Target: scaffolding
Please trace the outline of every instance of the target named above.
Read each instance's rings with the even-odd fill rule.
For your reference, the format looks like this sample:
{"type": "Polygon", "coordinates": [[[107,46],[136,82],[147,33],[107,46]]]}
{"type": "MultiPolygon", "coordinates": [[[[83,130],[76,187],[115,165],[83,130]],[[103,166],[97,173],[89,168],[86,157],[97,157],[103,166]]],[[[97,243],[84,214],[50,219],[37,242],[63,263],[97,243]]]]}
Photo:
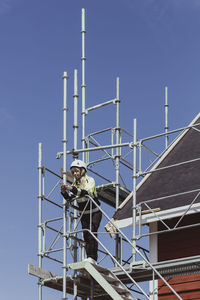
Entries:
{"type": "MultiPolygon", "coordinates": [[[[63,78],[63,151],[57,153],[57,159],[63,159],[62,169],[60,173],[51,170],[43,165],[42,156],[42,143],[38,147],[38,167],[39,181],[38,204],[38,266],[29,265],[29,274],[39,277],[38,288],[38,299],[43,300],[42,290],[45,286],[62,292],[62,300],[67,300],[69,295],[73,295],[73,299],[142,299],[157,299],[158,295],[156,283],[158,279],[162,281],[164,285],[168,287],[176,299],[183,299],[168,282],[166,278],[183,274],[190,274],[200,272],[200,256],[190,257],[161,262],[152,262],[147,249],[143,245],[143,239],[170,231],[182,230],[190,226],[179,226],[180,222],[189,212],[196,213],[200,211],[196,195],[186,208],[173,228],[170,228],[161,215],[159,209],[151,207],[151,202],[159,199],[151,199],[137,203],[137,192],[138,186],[147,175],[162,170],[156,167],[159,159],[167,154],[172,145],[169,145],[169,136],[182,132],[185,133],[192,128],[198,130],[199,123],[175,130],[169,131],[168,124],[168,87],[165,88],[165,132],[157,135],[141,139],[137,139],[137,121],[133,118],[133,134],[129,133],[120,127],[120,82],[118,77],[116,81],[116,94],[113,99],[86,109],[85,93],[86,89],[85,72],[85,64],[86,60],[85,51],[85,10],[82,9],[81,27],[82,45],[82,81],[81,85],[82,97],[82,148],[78,150],[78,71],[74,70],[74,127],[73,149],[68,151],[67,143],[68,79],[68,74],[64,71],[63,78]],[[82,154],[82,160],[87,163],[89,172],[102,182],[97,188],[99,198],[104,202],[102,206],[97,205],[89,195],[88,202],[96,205],[103,215],[102,225],[110,225],[109,231],[98,232],[98,239],[90,229],[90,233],[99,245],[100,258],[97,265],[92,264],[85,259],[84,242],[82,235],[83,231],[80,227],[80,217],[76,203],[70,204],[63,197],[62,204],[58,197],[60,184],[72,183],[72,178],[67,169],[68,156],[70,161],[79,157],[82,154]],[[93,111],[109,105],[114,105],[116,119],[114,127],[103,129],[86,135],[86,116],[93,111]],[[112,217],[114,212],[126,200],[132,199],[132,216],[130,220],[131,229],[127,233],[120,228],[112,217]],[[109,162],[113,165],[115,178],[111,180],[93,169],[97,166],[109,162]],[[160,139],[165,139],[165,150],[159,155],[146,144],[150,141],[160,139]],[[150,219],[161,222],[164,226],[164,230],[160,231],[155,228],[149,231],[144,225],[151,223],[150,219]],[[148,165],[143,172],[143,159],[144,153],[148,159],[151,155],[156,158],[148,162],[145,158],[144,165],[148,165]],[[128,175],[132,187],[130,191],[126,185],[128,175]],[[126,180],[124,180],[120,170],[125,167],[126,180]],[[150,282],[150,288],[142,282],[150,282]],[[53,184],[48,193],[45,189],[53,184]],[[109,215],[104,208],[109,207],[109,215]],[[47,267],[54,271],[46,271],[47,267]],[[110,139],[110,143],[104,143],[110,139]]],[[[182,192],[168,197],[182,195],[182,192]]],[[[191,163],[191,161],[186,161],[182,164],[191,163]]],[[[191,226],[200,226],[198,223],[191,226]]],[[[176,141],[180,140],[178,135],[176,141]]],[[[167,168],[174,168],[174,165],[167,168]]]]}

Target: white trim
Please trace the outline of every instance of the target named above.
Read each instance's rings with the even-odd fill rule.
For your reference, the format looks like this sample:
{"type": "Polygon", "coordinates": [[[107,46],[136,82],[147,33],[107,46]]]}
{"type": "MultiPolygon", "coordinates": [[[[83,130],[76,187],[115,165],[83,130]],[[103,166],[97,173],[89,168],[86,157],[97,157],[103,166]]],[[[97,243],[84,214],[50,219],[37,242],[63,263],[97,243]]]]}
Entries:
{"type": "MultiPolygon", "coordinates": [[[[157,263],[158,261],[158,234],[157,234],[150,235],[149,240],[150,259],[151,264],[157,263]]],[[[158,280],[154,280],[156,279],[149,281],[149,286],[150,300],[158,300],[158,280]]],[[[157,232],[158,230],[158,223],[156,222],[152,222],[154,223],[150,223],[150,227],[149,229],[150,233],[157,232]]]]}
{"type": "MultiPolygon", "coordinates": [[[[149,258],[151,263],[155,263],[158,262],[158,234],[152,234],[154,235],[150,235],[149,242],[150,256],[149,258]]],[[[156,222],[152,222],[154,223],[150,223],[150,227],[149,229],[150,233],[157,232],[158,230],[158,223],[156,222]]]]}
{"type": "Polygon", "coordinates": [[[149,291],[150,295],[149,300],[158,300],[158,280],[152,280],[150,281],[149,282],[149,291]]]}
{"type": "MultiPolygon", "coordinates": [[[[158,221],[159,220],[158,217],[163,220],[173,218],[182,216],[187,210],[188,209],[187,215],[196,213],[200,213],[200,203],[196,203],[198,204],[193,204],[192,207],[191,206],[189,210],[189,205],[171,209],[161,211],[147,214],[141,215],[141,224],[143,225],[158,221]]],[[[118,228],[120,228],[127,227],[132,225],[132,217],[124,219],[114,221],[114,222],[118,228]]],[[[136,219],[137,225],[139,224],[139,219],[138,215],[136,219]]]]}

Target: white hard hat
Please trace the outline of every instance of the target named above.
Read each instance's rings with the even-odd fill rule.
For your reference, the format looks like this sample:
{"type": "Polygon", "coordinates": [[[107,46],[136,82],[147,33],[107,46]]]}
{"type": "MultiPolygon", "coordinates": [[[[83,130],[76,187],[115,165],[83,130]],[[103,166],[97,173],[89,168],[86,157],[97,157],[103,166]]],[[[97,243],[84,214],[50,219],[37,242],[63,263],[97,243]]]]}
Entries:
{"type": "Polygon", "coordinates": [[[70,169],[73,167],[84,168],[87,172],[87,167],[86,163],[81,160],[74,160],[71,164],[70,169]]]}

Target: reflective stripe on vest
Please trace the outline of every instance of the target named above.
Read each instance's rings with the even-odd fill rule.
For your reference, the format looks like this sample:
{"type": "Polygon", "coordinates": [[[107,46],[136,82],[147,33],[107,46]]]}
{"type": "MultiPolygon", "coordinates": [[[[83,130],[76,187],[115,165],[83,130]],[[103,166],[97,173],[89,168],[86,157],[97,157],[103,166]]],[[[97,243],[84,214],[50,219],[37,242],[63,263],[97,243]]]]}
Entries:
{"type": "Polygon", "coordinates": [[[91,210],[87,210],[82,214],[90,214],[90,212],[93,213],[99,211],[99,208],[95,207],[97,208],[95,208],[90,211],[91,210]]]}

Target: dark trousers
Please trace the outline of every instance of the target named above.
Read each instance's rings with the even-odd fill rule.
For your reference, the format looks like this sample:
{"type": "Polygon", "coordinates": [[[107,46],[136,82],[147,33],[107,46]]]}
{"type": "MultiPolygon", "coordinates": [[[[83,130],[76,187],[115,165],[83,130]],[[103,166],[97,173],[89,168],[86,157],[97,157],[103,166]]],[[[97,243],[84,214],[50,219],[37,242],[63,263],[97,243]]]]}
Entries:
{"type": "MultiPolygon", "coordinates": [[[[86,245],[85,246],[87,257],[92,257],[96,262],[98,257],[97,251],[98,253],[98,243],[88,231],[83,231],[84,240],[86,245]]],[[[101,211],[98,211],[94,213],[93,212],[91,220],[92,222],[91,227],[91,231],[95,233],[94,234],[97,238],[97,232],[102,218],[102,214],[101,211]]],[[[90,214],[86,214],[88,215],[83,215],[81,219],[82,229],[86,229],[90,230],[90,214]]]]}

